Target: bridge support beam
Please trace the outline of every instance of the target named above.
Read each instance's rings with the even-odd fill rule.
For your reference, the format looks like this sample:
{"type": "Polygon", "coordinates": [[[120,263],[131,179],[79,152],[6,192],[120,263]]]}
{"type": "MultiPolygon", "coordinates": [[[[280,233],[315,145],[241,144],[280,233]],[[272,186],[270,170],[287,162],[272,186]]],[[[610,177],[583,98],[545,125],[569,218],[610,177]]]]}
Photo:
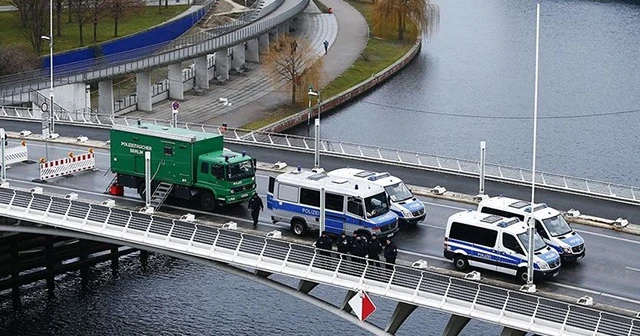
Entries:
{"type": "Polygon", "coordinates": [[[98,83],[98,109],[101,114],[105,114],[112,115],[114,112],[114,105],[113,84],[113,80],[105,80],[98,83]]]}
{"type": "Polygon", "coordinates": [[[147,270],[148,262],[149,252],[145,250],[140,250],[140,254],[139,257],[143,272],[146,272],[147,270]]]}
{"type": "Polygon", "coordinates": [[[523,331],[515,329],[510,328],[508,327],[504,327],[500,335],[503,336],[525,336],[527,333],[523,331]]]}
{"type": "Polygon", "coordinates": [[[87,261],[89,255],[88,250],[87,241],[80,239],[78,242],[79,256],[80,272],[81,282],[81,286],[84,290],[88,287],[89,275],[89,265],[87,261]]]}
{"type": "Polygon", "coordinates": [[[267,34],[260,35],[258,39],[259,41],[259,52],[262,53],[269,53],[270,39],[269,33],[265,33],[267,34]]]}
{"type": "Polygon", "coordinates": [[[20,308],[21,304],[20,285],[18,280],[20,271],[19,270],[19,261],[20,257],[19,250],[18,241],[13,241],[11,248],[11,263],[13,266],[11,272],[11,279],[15,281],[12,287],[12,303],[14,308],[20,308]]]}
{"type": "Polygon", "coordinates": [[[254,272],[254,274],[260,277],[264,278],[268,278],[272,273],[265,271],[256,269],[254,272]]]}
{"type": "Polygon", "coordinates": [[[120,249],[116,246],[115,246],[111,248],[111,253],[110,251],[111,257],[111,264],[112,276],[115,277],[118,275],[119,261],[119,255],[118,250],[120,249]]]}
{"type": "Polygon", "coordinates": [[[184,100],[184,84],[182,78],[182,68],[180,63],[175,63],[177,64],[172,64],[168,66],[169,95],[168,93],[169,99],[184,100]]]}
{"type": "Polygon", "coordinates": [[[48,296],[50,299],[54,297],[55,293],[55,269],[54,271],[55,264],[53,260],[54,259],[53,236],[47,235],[45,239],[45,253],[47,274],[46,275],[46,283],[48,296]]]}
{"type": "Polygon", "coordinates": [[[249,62],[258,63],[259,61],[259,39],[254,39],[247,41],[246,57],[246,61],[249,62]]]}
{"type": "Polygon", "coordinates": [[[395,334],[399,328],[410,315],[417,307],[417,306],[410,304],[402,302],[398,302],[398,303],[392,315],[391,319],[385,329],[385,331],[391,334],[395,334]]]}
{"type": "Polygon", "coordinates": [[[357,292],[350,290],[349,290],[346,295],[344,300],[340,307],[340,309],[350,313],[352,310],[352,309],[348,303],[357,293],[357,292]]]}
{"type": "Polygon", "coordinates": [[[150,73],[148,72],[140,72],[136,74],[136,87],[137,105],[137,109],[142,111],[152,112],[152,91],[150,73]]]}
{"type": "Polygon", "coordinates": [[[222,80],[229,80],[229,52],[228,48],[224,48],[215,52],[215,78],[222,80]]]}
{"type": "Polygon", "coordinates": [[[231,65],[232,69],[236,70],[237,71],[242,69],[245,63],[246,56],[245,43],[243,42],[239,44],[234,46],[233,49],[231,65]]]}
{"type": "Polygon", "coordinates": [[[205,55],[195,59],[194,73],[195,75],[195,87],[202,89],[209,89],[209,83],[210,79],[208,75],[208,69],[207,56],[205,55]]]}
{"type": "Polygon", "coordinates": [[[298,286],[297,290],[306,294],[307,294],[318,285],[318,283],[310,281],[304,280],[300,280],[298,286]]]}
{"type": "Polygon", "coordinates": [[[279,30],[280,28],[280,32],[282,35],[286,35],[290,33],[289,32],[290,25],[289,21],[286,21],[281,24],[279,30]]]}
{"type": "Polygon", "coordinates": [[[443,332],[443,336],[456,336],[460,334],[460,333],[468,323],[470,320],[470,318],[456,315],[451,315],[451,316],[443,332]]]}

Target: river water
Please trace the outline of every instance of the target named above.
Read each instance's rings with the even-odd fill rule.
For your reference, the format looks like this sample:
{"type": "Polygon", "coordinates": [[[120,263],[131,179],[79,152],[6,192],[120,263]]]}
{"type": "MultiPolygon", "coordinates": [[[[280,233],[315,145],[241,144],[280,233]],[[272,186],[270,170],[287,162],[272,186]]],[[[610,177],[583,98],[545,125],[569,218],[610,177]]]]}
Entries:
{"type": "MultiPolygon", "coordinates": [[[[475,0],[471,1],[439,1],[442,19],[438,34],[426,40],[420,55],[405,70],[374,92],[336,113],[323,118],[323,137],[461,158],[477,159],[479,141],[488,141],[488,162],[520,167],[531,167],[534,63],[535,3],[531,1],[475,0]]],[[[135,257],[122,260],[120,276],[114,280],[106,264],[93,268],[89,289],[81,290],[78,276],[58,277],[55,301],[47,301],[42,283],[25,289],[24,307],[16,311],[11,307],[10,296],[5,292],[0,303],[0,335],[350,335],[366,335],[363,330],[313,306],[258,284],[203,266],[158,255],[151,255],[147,272],[142,272],[135,257]]],[[[640,186],[635,169],[640,165],[638,123],[640,112],[627,112],[640,108],[640,58],[638,48],[640,37],[640,7],[629,1],[542,1],[541,31],[538,166],[540,170],[640,186]]],[[[447,320],[446,314],[418,308],[399,330],[399,335],[429,335],[441,333],[447,320]]],[[[394,307],[393,303],[374,297],[378,310],[370,319],[383,328],[394,307]]],[[[464,330],[463,335],[497,335],[500,328],[473,320],[464,330]]],[[[331,303],[341,303],[344,291],[320,286],[312,292],[331,303]]],[[[293,132],[306,134],[306,126],[293,132]]],[[[295,285],[295,280],[285,279],[288,284],[295,285]]]]}

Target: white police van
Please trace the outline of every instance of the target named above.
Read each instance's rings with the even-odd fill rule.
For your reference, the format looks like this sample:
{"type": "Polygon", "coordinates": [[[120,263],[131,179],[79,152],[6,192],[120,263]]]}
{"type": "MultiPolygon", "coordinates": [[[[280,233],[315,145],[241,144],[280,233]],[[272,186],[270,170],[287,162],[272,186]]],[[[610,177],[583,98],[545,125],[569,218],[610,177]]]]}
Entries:
{"type": "MultiPolygon", "coordinates": [[[[470,266],[515,275],[520,282],[527,283],[527,254],[529,235],[526,224],[517,218],[506,218],[501,216],[484,214],[477,211],[470,210],[457,213],[449,217],[444,238],[444,256],[453,261],[455,268],[461,271],[466,271],[470,266]]],[[[562,260],[556,250],[548,246],[539,235],[534,234],[534,278],[546,278],[555,277],[559,272],[562,260]]]]}
{"type": "Polygon", "coordinates": [[[574,262],[584,258],[586,250],[583,238],[574,231],[559,212],[543,203],[535,204],[532,212],[531,209],[531,202],[499,196],[485,199],[479,203],[477,210],[484,213],[497,215],[507,217],[516,217],[527,223],[532,216],[535,220],[536,230],[546,243],[558,251],[562,258],[562,262],[574,262]]]}
{"type": "Polygon", "coordinates": [[[304,171],[298,168],[298,170],[281,174],[275,177],[270,177],[267,199],[267,207],[272,210],[271,221],[289,223],[294,234],[301,236],[306,234],[310,230],[318,230],[320,217],[320,194],[323,188],[325,193],[325,230],[329,233],[338,235],[344,232],[350,235],[356,232],[371,236],[388,237],[393,235],[398,229],[398,218],[396,214],[390,211],[387,197],[383,188],[370,182],[343,178],[330,177],[323,170],[317,171],[304,171]]]}
{"type": "Polygon", "coordinates": [[[365,181],[369,181],[384,188],[388,195],[391,206],[391,210],[397,214],[401,222],[407,224],[416,224],[424,220],[426,216],[425,205],[413,195],[411,191],[406,186],[402,180],[386,172],[382,173],[378,173],[366,170],[351,168],[341,168],[326,173],[330,176],[359,179],[365,181]]]}

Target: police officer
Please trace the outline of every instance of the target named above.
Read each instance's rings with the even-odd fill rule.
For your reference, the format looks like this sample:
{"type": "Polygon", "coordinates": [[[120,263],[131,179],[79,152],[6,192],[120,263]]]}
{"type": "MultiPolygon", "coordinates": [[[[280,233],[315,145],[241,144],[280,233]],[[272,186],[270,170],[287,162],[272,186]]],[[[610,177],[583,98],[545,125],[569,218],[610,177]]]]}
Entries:
{"type": "Polygon", "coordinates": [[[328,237],[327,232],[323,231],[316,241],[315,245],[318,250],[319,254],[327,256],[330,256],[329,250],[330,252],[332,249],[333,243],[330,237],[328,237]]]}
{"type": "Polygon", "coordinates": [[[361,263],[365,263],[365,259],[367,254],[367,249],[368,251],[367,245],[364,239],[359,235],[357,235],[352,245],[351,251],[352,255],[356,257],[355,260],[356,261],[361,263]]]}
{"type": "Polygon", "coordinates": [[[382,247],[380,243],[380,242],[374,234],[368,244],[368,258],[374,260],[373,264],[377,265],[375,266],[380,266],[379,259],[380,261],[379,255],[382,251],[382,247]]]}
{"type": "Polygon", "coordinates": [[[348,258],[345,255],[350,252],[351,246],[351,239],[347,236],[345,232],[342,232],[336,243],[338,252],[344,254],[340,256],[344,259],[348,258]]]}
{"type": "Polygon", "coordinates": [[[397,255],[397,247],[395,243],[390,238],[386,238],[386,245],[384,250],[384,254],[385,260],[388,263],[386,266],[387,269],[393,269],[393,266],[388,264],[394,264],[395,264],[397,255]]]}
{"type": "Polygon", "coordinates": [[[248,203],[248,207],[251,212],[251,214],[253,221],[253,228],[257,227],[257,225],[259,217],[259,212],[263,210],[263,203],[261,199],[256,192],[254,194],[250,199],[248,203]]]}

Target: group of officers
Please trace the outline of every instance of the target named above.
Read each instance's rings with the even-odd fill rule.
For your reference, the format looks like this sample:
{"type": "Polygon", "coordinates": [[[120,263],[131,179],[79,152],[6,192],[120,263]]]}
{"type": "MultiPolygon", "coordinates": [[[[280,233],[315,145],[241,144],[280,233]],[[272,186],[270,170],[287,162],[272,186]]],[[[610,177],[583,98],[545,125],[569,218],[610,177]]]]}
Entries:
{"type": "MultiPolygon", "coordinates": [[[[367,235],[355,233],[353,237],[349,237],[343,232],[336,242],[338,252],[344,255],[351,254],[351,259],[357,262],[366,263],[366,258],[373,260],[373,264],[380,266],[380,253],[384,251],[383,255],[387,263],[386,268],[391,270],[396,261],[397,253],[397,245],[388,237],[384,242],[384,247],[374,234],[368,240],[367,235]]],[[[319,253],[323,255],[330,255],[329,251],[333,251],[333,240],[328,235],[324,230],[315,243],[315,247],[320,250],[319,253]]]]}

